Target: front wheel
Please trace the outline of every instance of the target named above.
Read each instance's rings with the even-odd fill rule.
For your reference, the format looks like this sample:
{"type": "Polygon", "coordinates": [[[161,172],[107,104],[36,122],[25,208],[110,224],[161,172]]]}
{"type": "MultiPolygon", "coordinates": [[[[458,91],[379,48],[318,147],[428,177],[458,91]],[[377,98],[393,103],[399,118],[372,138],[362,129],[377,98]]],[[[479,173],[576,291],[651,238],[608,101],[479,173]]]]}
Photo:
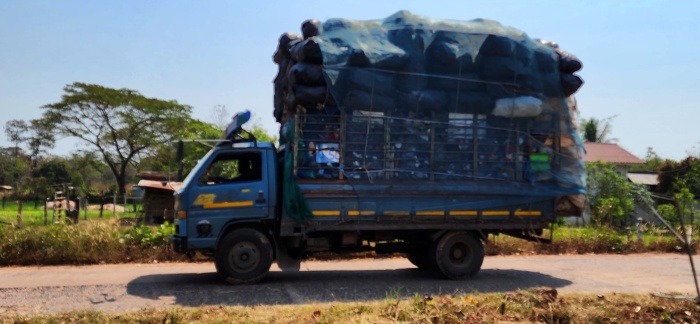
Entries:
{"type": "Polygon", "coordinates": [[[474,235],[464,232],[449,232],[440,238],[435,246],[433,256],[439,271],[444,277],[451,279],[463,279],[471,277],[479,271],[482,265],[484,257],[484,249],[481,241],[474,235]]]}
{"type": "Polygon", "coordinates": [[[254,229],[243,228],[235,230],[227,234],[221,241],[218,248],[215,253],[215,263],[218,274],[227,282],[233,284],[248,284],[258,282],[267,275],[273,259],[273,253],[271,243],[265,235],[254,229]]]}

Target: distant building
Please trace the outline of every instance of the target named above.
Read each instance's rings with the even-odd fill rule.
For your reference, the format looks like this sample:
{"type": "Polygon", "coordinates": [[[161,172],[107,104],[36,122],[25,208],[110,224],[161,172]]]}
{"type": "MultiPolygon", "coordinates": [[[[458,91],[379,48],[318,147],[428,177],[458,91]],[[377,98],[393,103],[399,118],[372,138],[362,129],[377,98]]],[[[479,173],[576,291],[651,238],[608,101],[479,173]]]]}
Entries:
{"type": "Polygon", "coordinates": [[[584,160],[585,163],[600,162],[604,162],[612,164],[615,166],[615,170],[620,174],[624,176],[628,175],[629,167],[632,165],[645,163],[645,161],[635,156],[631,153],[616,144],[586,142],[585,144],[586,153],[584,160]]]}
{"type": "Polygon", "coordinates": [[[174,192],[182,186],[182,182],[154,181],[156,180],[141,179],[137,185],[143,192],[143,221],[148,224],[159,224],[165,221],[173,222],[174,206],[174,192]]]}
{"type": "MultiPolygon", "coordinates": [[[[628,178],[629,180],[629,170],[630,166],[635,165],[644,164],[645,161],[637,157],[628,151],[616,144],[604,143],[585,142],[584,144],[586,151],[584,162],[589,163],[601,162],[608,163],[613,165],[617,173],[628,178]]],[[[591,219],[589,211],[587,207],[583,217],[584,223],[589,223],[591,219]]],[[[634,218],[639,217],[647,217],[637,215],[644,211],[637,205],[634,218]]],[[[566,219],[570,223],[579,224],[579,220],[575,219],[566,219]]]]}

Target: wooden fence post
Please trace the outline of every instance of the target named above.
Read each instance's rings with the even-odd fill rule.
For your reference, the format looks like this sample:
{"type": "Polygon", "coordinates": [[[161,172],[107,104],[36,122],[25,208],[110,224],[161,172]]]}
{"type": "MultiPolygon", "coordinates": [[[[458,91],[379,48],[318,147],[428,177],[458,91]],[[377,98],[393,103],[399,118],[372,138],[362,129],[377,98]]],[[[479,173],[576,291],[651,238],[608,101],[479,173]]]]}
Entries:
{"type": "Polygon", "coordinates": [[[44,225],[47,226],[48,224],[48,205],[49,199],[47,196],[46,201],[46,202],[44,206],[44,225]]]}
{"type": "Polygon", "coordinates": [[[100,210],[99,217],[101,218],[103,217],[104,201],[104,196],[101,196],[100,199],[100,210]]]}
{"type": "Polygon", "coordinates": [[[22,210],[23,205],[23,201],[19,199],[18,203],[18,207],[17,222],[17,226],[19,227],[23,227],[22,210]]]}

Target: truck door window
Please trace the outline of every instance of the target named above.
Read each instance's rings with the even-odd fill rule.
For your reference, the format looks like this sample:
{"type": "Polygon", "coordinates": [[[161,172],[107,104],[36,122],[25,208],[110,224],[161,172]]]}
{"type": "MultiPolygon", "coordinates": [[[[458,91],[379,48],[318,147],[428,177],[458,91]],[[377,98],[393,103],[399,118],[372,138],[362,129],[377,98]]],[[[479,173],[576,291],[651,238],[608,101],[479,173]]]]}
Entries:
{"type": "Polygon", "coordinates": [[[219,184],[258,181],[262,180],[262,159],[259,153],[250,152],[248,153],[229,153],[219,154],[207,167],[205,172],[199,180],[199,185],[215,185],[219,184]]]}

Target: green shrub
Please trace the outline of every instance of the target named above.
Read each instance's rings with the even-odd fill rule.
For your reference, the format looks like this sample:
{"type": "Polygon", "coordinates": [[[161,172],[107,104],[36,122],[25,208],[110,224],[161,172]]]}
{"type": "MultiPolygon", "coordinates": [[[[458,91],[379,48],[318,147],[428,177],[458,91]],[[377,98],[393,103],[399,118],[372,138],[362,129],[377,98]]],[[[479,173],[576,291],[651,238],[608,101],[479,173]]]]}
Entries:
{"type": "Polygon", "coordinates": [[[169,242],[169,237],[174,234],[174,225],[166,222],[157,227],[155,231],[150,228],[152,227],[137,225],[133,228],[123,231],[119,238],[119,242],[123,244],[138,246],[145,248],[152,247],[159,247],[168,246],[169,242]]]}
{"type": "Polygon", "coordinates": [[[41,226],[18,228],[7,226],[0,226],[0,266],[9,265],[47,265],[70,264],[119,263],[134,261],[140,262],[158,260],[162,261],[177,260],[182,260],[182,256],[176,254],[167,247],[169,235],[173,233],[173,224],[164,224],[154,230],[145,226],[124,230],[115,221],[91,221],[75,225],[55,224],[48,226],[41,226]]]}

